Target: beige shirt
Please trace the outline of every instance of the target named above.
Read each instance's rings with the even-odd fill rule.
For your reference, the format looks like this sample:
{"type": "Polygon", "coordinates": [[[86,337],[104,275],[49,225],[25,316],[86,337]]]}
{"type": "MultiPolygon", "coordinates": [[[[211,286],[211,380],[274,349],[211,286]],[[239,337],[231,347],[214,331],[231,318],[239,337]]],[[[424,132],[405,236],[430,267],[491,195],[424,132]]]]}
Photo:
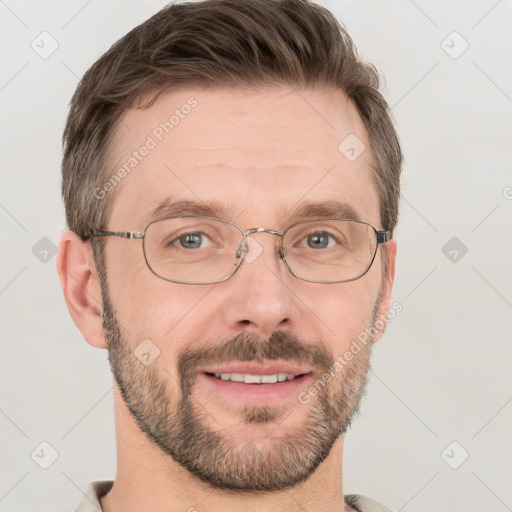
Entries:
{"type": "MultiPolygon", "coordinates": [[[[97,481],[90,484],[86,490],[84,497],[79,505],[75,510],[75,512],[101,512],[102,510],[99,500],[99,498],[108,493],[112,487],[114,481],[97,481]]],[[[345,502],[359,512],[391,512],[389,509],[370,499],[360,495],[345,495],[345,502]]]]}

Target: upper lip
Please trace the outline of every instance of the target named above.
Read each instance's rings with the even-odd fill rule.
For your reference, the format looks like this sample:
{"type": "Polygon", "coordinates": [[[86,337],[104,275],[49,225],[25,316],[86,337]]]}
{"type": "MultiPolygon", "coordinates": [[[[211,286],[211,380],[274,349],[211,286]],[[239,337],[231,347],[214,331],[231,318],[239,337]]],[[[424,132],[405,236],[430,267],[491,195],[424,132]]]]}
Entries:
{"type": "Polygon", "coordinates": [[[263,365],[261,364],[250,362],[244,363],[233,363],[220,366],[214,366],[206,368],[201,368],[201,372],[216,374],[231,373],[258,375],[289,374],[296,376],[303,374],[310,373],[313,369],[306,367],[302,367],[288,363],[271,363],[263,365]]]}

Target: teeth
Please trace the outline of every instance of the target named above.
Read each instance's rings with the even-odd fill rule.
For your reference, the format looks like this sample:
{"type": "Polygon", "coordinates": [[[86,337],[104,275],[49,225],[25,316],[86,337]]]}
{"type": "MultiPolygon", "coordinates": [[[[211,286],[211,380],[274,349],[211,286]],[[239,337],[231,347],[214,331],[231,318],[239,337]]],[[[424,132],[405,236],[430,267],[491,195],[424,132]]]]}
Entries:
{"type": "Polygon", "coordinates": [[[288,380],[292,380],[296,377],[292,374],[280,373],[279,374],[263,375],[237,374],[239,373],[215,373],[214,376],[222,380],[229,380],[237,382],[243,382],[247,384],[269,384],[278,382],[282,382],[288,380]]]}

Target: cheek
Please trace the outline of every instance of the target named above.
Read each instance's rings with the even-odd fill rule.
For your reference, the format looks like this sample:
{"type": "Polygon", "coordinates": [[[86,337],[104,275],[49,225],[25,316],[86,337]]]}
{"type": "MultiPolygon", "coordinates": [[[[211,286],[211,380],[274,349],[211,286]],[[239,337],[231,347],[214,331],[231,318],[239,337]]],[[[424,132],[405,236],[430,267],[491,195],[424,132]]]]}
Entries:
{"type": "Polygon", "coordinates": [[[165,293],[167,283],[153,274],[145,262],[141,240],[120,240],[112,239],[107,246],[105,257],[110,298],[115,311],[116,318],[124,330],[124,336],[134,344],[140,338],[150,338],[158,331],[152,327],[157,327],[159,322],[166,317],[170,320],[169,316],[175,308],[169,306],[169,295],[165,293]]]}
{"type": "Polygon", "coordinates": [[[119,240],[111,244],[106,252],[106,265],[110,298],[115,310],[116,316],[121,325],[131,333],[134,319],[145,309],[145,289],[146,265],[142,251],[138,251],[140,242],[119,240]]]}
{"type": "Polygon", "coordinates": [[[316,299],[312,297],[312,302],[316,304],[312,320],[323,332],[321,334],[314,326],[311,331],[322,337],[325,342],[335,354],[340,354],[348,348],[353,340],[371,325],[373,307],[379,290],[364,278],[353,282],[334,285],[332,290],[323,290],[322,294],[318,294],[316,299]]]}
{"type": "Polygon", "coordinates": [[[121,260],[120,255],[112,255],[112,259],[118,257],[117,261],[120,262],[116,268],[108,268],[110,295],[118,322],[122,325],[124,338],[135,348],[143,340],[149,339],[158,346],[166,366],[183,345],[212,334],[207,331],[208,315],[205,308],[210,287],[196,287],[181,285],[163,280],[153,274],[147,266],[143,256],[129,265],[125,254],[121,260]]]}
{"type": "Polygon", "coordinates": [[[147,282],[133,281],[133,285],[126,288],[117,298],[119,322],[122,319],[131,332],[146,336],[152,335],[156,338],[167,338],[171,339],[181,336],[190,331],[192,325],[198,326],[205,321],[204,307],[201,303],[207,292],[199,288],[185,290],[178,285],[155,278],[158,282],[147,282]]]}

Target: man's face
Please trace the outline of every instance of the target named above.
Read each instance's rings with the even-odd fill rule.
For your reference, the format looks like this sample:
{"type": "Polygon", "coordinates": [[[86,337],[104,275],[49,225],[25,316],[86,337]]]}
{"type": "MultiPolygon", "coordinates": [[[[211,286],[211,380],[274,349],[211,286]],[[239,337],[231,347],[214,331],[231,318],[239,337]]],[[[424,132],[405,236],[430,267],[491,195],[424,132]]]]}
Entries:
{"type": "MultiPolygon", "coordinates": [[[[361,332],[372,326],[379,307],[381,313],[388,307],[387,300],[379,301],[379,293],[389,296],[389,283],[383,279],[380,251],[369,273],[356,281],[334,284],[304,282],[291,275],[277,255],[277,236],[266,233],[252,234],[255,259],[243,263],[236,273],[225,282],[208,285],[176,284],[157,277],[146,265],[141,240],[127,240],[111,237],[105,240],[105,268],[108,285],[103,294],[104,322],[113,372],[127,406],[140,427],[164,452],[201,479],[217,487],[250,490],[273,490],[293,485],[307,478],[321,463],[350,422],[364,388],[370,353],[370,343],[322,385],[317,384],[361,332]],[[235,373],[256,375],[293,374],[296,378],[282,382],[257,384],[218,379],[213,373],[235,373]],[[306,404],[298,396],[316,383],[318,392],[306,404]]],[[[138,151],[137,162],[118,186],[108,229],[118,231],[143,231],[151,212],[163,202],[215,203],[224,209],[215,215],[245,229],[261,227],[282,231],[300,219],[292,213],[305,202],[323,206],[335,201],[350,206],[362,220],[381,230],[378,197],[371,176],[371,155],[368,149],[355,159],[348,159],[337,147],[348,135],[354,134],[369,148],[366,132],[357,112],[341,92],[299,91],[278,88],[248,93],[230,89],[214,91],[179,91],[163,95],[148,109],[128,110],[119,129],[114,148],[115,171],[138,151]],[[175,113],[172,125],[161,126],[175,113]]],[[[203,214],[202,210],[185,210],[182,215],[203,214]]]]}

